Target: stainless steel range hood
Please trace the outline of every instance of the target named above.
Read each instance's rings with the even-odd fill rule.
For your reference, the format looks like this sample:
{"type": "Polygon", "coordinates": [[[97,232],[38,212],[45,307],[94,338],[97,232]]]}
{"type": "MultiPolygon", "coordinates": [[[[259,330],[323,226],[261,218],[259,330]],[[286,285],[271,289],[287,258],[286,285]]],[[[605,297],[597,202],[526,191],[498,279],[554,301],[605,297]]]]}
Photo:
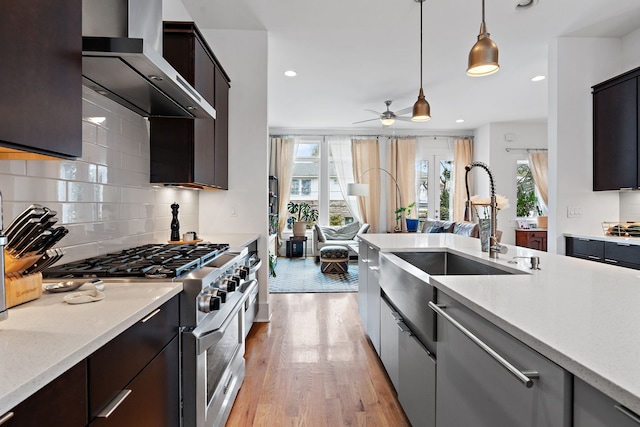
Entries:
{"type": "Polygon", "coordinates": [[[83,0],[83,61],[82,72],[84,85],[143,116],[149,117],[216,118],[215,110],[162,56],[162,0],[83,0]]]}

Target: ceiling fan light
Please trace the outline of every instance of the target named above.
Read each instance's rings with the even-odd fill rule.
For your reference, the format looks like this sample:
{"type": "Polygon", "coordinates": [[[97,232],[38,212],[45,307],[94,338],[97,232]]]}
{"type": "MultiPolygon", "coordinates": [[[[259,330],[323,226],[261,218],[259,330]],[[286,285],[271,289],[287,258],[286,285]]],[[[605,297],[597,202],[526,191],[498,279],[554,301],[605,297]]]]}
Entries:
{"type": "Polygon", "coordinates": [[[430,111],[430,106],[426,99],[424,95],[423,89],[421,86],[418,98],[416,102],[413,107],[413,113],[411,121],[416,122],[425,122],[431,119],[430,111]]]}
{"type": "Polygon", "coordinates": [[[497,45],[491,40],[488,33],[482,33],[478,36],[478,40],[474,45],[469,53],[469,57],[467,73],[470,76],[483,76],[493,74],[499,70],[498,55],[499,53],[497,45]]]}
{"type": "Polygon", "coordinates": [[[395,119],[393,118],[381,118],[380,120],[383,126],[389,126],[394,124],[395,123],[395,119]]]}

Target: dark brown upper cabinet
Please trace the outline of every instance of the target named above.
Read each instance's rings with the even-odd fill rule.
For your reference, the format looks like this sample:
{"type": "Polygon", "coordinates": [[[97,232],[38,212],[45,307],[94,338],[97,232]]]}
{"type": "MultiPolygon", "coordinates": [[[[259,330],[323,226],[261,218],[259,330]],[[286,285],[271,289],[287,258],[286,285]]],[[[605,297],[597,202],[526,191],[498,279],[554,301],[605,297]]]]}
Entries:
{"type": "Polygon", "coordinates": [[[82,153],[82,4],[81,0],[64,0],[58,1],[35,0],[26,2],[4,1],[0,3],[0,56],[2,63],[0,82],[0,159],[16,159],[79,158],[82,153]]]}
{"type": "Polygon", "coordinates": [[[639,95],[640,87],[638,83],[640,76],[640,67],[594,86],[593,87],[593,191],[636,189],[640,188],[639,127],[640,122],[639,95]]]}
{"type": "Polygon", "coordinates": [[[230,80],[200,32],[193,22],[164,22],[163,57],[216,109],[216,119],[150,118],[151,155],[151,183],[158,183],[206,188],[228,189],[228,103],[230,80]]]}

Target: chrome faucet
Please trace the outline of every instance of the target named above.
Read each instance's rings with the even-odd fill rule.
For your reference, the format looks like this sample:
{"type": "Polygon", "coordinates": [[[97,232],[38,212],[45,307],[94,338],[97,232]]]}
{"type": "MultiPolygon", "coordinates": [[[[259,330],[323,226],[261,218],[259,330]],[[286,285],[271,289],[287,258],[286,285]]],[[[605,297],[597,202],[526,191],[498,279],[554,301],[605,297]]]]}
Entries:
{"type": "Polygon", "coordinates": [[[541,270],[540,266],[540,258],[537,256],[515,256],[517,257],[513,257],[511,261],[508,261],[508,263],[517,264],[516,258],[517,259],[527,259],[529,260],[531,264],[530,269],[535,270],[541,270]]]}
{"type": "Polygon", "coordinates": [[[3,225],[2,206],[2,196],[0,192],[0,278],[0,321],[5,320],[8,316],[6,301],[5,274],[4,275],[5,269],[4,247],[7,242],[7,237],[2,234],[3,225]]]}
{"type": "Polygon", "coordinates": [[[489,243],[489,253],[491,258],[497,258],[500,253],[507,253],[507,248],[498,243],[497,234],[497,204],[494,180],[491,172],[488,166],[482,162],[475,161],[465,166],[465,183],[467,196],[467,200],[465,206],[464,221],[473,221],[472,206],[469,190],[468,179],[468,175],[472,168],[479,167],[485,170],[489,176],[490,184],[490,192],[491,196],[490,201],[490,225],[491,231],[489,243]]]}

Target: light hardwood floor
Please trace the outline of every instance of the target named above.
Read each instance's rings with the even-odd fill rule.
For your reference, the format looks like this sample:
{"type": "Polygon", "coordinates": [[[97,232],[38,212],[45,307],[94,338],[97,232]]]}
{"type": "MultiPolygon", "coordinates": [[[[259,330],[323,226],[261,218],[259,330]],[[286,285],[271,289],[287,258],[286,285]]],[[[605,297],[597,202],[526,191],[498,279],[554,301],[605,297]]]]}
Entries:
{"type": "Polygon", "coordinates": [[[272,319],[270,323],[256,323],[248,336],[246,354],[246,376],[226,426],[304,426],[315,427],[332,426],[411,426],[399,404],[394,390],[373,348],[366,338],[358,313],[356,293],[317,293],[313,294],[271,294],[272,319]]]}

